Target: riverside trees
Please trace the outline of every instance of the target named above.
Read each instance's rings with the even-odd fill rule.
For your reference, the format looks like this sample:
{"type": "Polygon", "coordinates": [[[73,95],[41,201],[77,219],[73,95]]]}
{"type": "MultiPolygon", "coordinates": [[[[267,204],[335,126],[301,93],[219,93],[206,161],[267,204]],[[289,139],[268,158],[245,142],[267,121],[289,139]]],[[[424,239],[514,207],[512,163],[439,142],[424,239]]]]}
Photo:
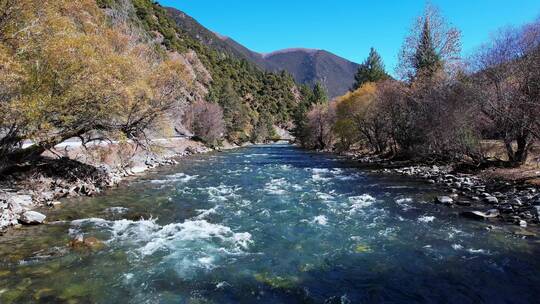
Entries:
{"type": "MultiPolygon", "coordinates": [[[[490,42],[482,47],[471,62],[475,69],[469,72],[460,56],[461,43],[459,30],[449,25],[434,7],[428,6],[423,15],[419,17],[403,44],[399,57],[400,61],[397,72],[401,80],[386,80],[382,77],[367,77],[372,74],[367,66],[383,66],[373,51],[359,71],[357,89],[335,100],[336,116],[333,128],[334,142],[324,146],[345,150],[352,148],[364,148],[379,154],[386,153],[394,156],[415,157],[453,161],[469,160],[478,163],[485,161],[486,157],[480,141],[487,135],[496,139],[503,139],[507,150],[509,165],[523,165],[534,140],[540,138],[540,21],[522,27],[502,31],[490,42]],[[380,62],[375,65],[368,62],[380,62]]],[[[308,133],[321,134],[321,127],[315,124],[308,133]]],[[[321,108],[313,106],[312,111],[319,113],[321,108]]],[[[377,68],[379,75],[386,75],[377,68]]]]}
{"type": "Polygon", "coordinates": [[[21,1],[4,1],[0,14],[10,18],[3,18],[0,25],[1,98],[0,129],[0,155],[3,165],[20,162],[34,157],[62,142],[73,137],[81,138],[83,143],[95,139],[128,138],[138,141],[145,138],[146,132],[158,123],[168,109],[184,106],[193,82],[184,62],[175,57],[157,53],[151,46],[143,43],[119,29],[108,27],[103,15],[93,0],[73,1],[64,0],[46,1],[25,0],[21,1]],[[33,145],[23,148],[21,142],[26,139],[32,140],[33,145]]]}
{"type": "Polygon", "coordinates": [[[61,142],[73,137],[79,137],[83,144],[93,140],[132,140],[140,145],[146,145],[147,134],[155,136],[171,128],[171,124],[183,123],[184,112],[188,110],[201,116],[192,127],[200,138],[213,145],[224,137],[238,143],[253,139],[264,140],[273,133],[273,123],[284,125],[289,122],[297,100],[297,87],[292,77],[285,73],[265,73],[243,60],[209,49],[177,27],[159,4],[149,0],[126,1],[112,0],[100,1],[90,0],[73,1],[63,0],[0,0],[0,168],[32,159],[61,142]],[[28,147],[22,145],[27,139],[35,143],[28,147]],[[212,104],[203,103],[204,98],[212,104]]]}
{"type": "Polygon", "coordinates": [[[360,65],[357,72],[355,76],[355,82],[352,89],[353,91],[359,89],[365,84],[371,82],[377,82],[387,80],[391,77],[386,73],[384,65],[380,56],[374,48],[371,48],[369,55],[365,61],[360,65]]]}

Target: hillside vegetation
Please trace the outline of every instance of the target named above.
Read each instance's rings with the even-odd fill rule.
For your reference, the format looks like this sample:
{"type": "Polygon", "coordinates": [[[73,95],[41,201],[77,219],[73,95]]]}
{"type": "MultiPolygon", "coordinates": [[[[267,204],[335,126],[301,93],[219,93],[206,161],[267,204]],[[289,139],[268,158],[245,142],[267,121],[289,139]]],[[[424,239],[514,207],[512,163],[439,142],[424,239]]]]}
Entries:
{"type": "Polygon", "coordinates": [[[171,136],[178,131],[188,130],[212,145],[217,145],[225,138],[236,143],[265,140],[273,135],[273,125],[287,125],[301,96],[292,77],[285,73],[275,74],[261,71],[246,61],[219,53],[191,38],[170,19],[165,9],[150,0],[87,0],[78,1],[58,0],[7,0],[0,2],[0,104],[0,168],[34,159],[56,145],[73,137],[79,137],[84,144],[96,140],[131,140],[144,147],[149,137],[171,136]],[[22,146],[24,141],[32,141],[31,145],[22,146]]]}

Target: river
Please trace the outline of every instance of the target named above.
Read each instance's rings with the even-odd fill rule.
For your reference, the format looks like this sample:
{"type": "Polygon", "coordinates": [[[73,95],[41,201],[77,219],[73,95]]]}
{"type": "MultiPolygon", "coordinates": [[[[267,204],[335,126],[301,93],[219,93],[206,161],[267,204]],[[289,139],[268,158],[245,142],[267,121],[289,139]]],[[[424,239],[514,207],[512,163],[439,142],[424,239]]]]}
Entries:
{"type": "Polygon", "coordinates": [[[432,203],[434,196],[442,194],[437,187],[413,178],[378,174],[336,155],[308,152],[285,144],[255,146],[186,158],[178,166],[162,169],[97,197],[64,200],[61,208],[47,211],[48,218],[53,224],[20,228],[0,238],[0,303],[404,303],[532,303],[540,300],[540,245],[537,241],[517,238],[503,228],[487,229],[489,224],[460,218],[454,210],[432,203]],[[71,249],[67,245],[69,240],[80,235],[97,238],[105,243],[100,250],[71,249]]]}

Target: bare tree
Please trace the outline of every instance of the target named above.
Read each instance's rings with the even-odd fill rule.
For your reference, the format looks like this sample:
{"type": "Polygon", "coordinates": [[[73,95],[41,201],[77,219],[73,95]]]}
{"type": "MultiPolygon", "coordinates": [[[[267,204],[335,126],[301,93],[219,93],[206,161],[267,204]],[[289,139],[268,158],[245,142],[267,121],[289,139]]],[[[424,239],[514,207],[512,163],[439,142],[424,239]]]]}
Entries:
{"type": "Polygon", "coordinates": [[[509,161],[515,165],[521,165],[526,161],[535,137],[540,139],[540,20],[520,28],[508,28],[501,31],[487,44],[480,49],[474,58],[473,62],[477,71],[476,75],[480,89],[483,93],[481,100],[484,114],[491,119],[493,130],[501,136],[504,141],[509,161]]]}
{"type": "Polygon", "coordinates": [[[209,103],[201,100],[196,102],[189,106],[189,107],[185,114],[184,123],[194,134],[205,142],[211,145],[217,145],[223,137],[225,130],[225,125],[223,117],[223,111],[219,105],[213,103],[209,103]]]}
{"type": "Polygon", "coordinates": [[[308,119],[307,127],[309,131],[309,136],[308,145],[309,147],[321,150],[332,148],[334,137],[333,130],[332,130],[336,120],[335,104],[321,103],[312,106],[311,110],[307,114],[307,121],[308,119]]]}

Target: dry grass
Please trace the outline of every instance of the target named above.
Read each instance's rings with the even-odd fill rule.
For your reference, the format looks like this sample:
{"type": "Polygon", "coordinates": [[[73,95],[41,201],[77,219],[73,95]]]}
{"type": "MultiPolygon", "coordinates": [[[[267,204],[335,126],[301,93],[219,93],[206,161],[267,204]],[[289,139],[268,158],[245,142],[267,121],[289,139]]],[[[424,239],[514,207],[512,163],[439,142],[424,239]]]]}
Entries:
{"type": "MultiPolygon", "coordinates": [[[[518,168],[493,168],[487,169],[480,173],[483,176],[487,178],[500,179],[514,181],[523,181],[535,185],[540,186],[540,142],[537,142],[533,147],[529,155],[527,162],[522,166],[518,168]]],[[[482,141],[482,149],[486,156],[491,158],[498,159],[505,161],[508,159],[503,141],[491,140],[482,141]]]]}

